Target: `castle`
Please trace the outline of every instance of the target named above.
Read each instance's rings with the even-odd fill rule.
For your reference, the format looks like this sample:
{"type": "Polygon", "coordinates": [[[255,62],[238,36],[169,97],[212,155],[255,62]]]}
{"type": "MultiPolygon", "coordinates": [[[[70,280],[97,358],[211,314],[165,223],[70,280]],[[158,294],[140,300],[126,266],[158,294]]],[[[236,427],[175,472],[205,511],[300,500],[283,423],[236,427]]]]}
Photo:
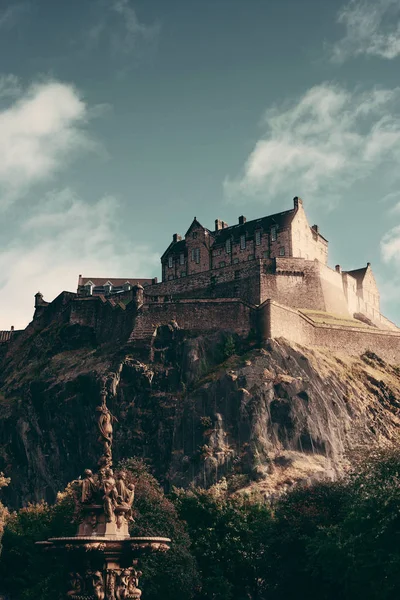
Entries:
{"type": "Polygon", "coordinates": [[[332,270],[328,265],[328,242],[315,225],[309,225],[301,199],[295,196],[292,209],[250,221],[241,215],[236,225],[230,226],[217,218],[214,231],[204,227],[195,217],[183,238],[176,233],[161,258],[162,281],[156,279],[79,277],[77,294],[64,292],[51,303],[45,302],[41,294],[36,294],[34,321],[47,316],[58,307],[68,314],[68,322],[92,327],[99,342],[119,338],[150,348],[157,327],[172,322],[189,331],[231,330],[242,336],[253,333],[260,341],[280,336],[301,344],[326,347],[355,355],[371,348],[387,360],[396,361],[400,360],[400,329],[380,313],[380,296],[370,263],[360,269],[345,271],[338,265],[332,270]]]}

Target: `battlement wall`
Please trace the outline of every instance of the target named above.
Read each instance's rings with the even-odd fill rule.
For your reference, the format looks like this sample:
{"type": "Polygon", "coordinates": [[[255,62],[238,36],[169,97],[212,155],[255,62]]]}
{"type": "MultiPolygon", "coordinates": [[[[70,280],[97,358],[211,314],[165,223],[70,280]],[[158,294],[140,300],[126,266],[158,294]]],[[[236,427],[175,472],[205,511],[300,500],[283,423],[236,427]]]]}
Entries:
{"type": "Polygon", "coordinates": [[[386,331],[372,328],[354,327],[343,327],[335,325],[316,324],[311,319],[292,308],[281,305],[268,299],[259,309],[261,311],[260,320],[262,327],[262,335],[263,339],[283,337],[290,341],[307,346],[318,346],[328,348],[335,351],[350,355],[360,355],[368,350],[373,351],[385,360],[391,363],[396,364],[400,362],[400,332],[386,331]]]}

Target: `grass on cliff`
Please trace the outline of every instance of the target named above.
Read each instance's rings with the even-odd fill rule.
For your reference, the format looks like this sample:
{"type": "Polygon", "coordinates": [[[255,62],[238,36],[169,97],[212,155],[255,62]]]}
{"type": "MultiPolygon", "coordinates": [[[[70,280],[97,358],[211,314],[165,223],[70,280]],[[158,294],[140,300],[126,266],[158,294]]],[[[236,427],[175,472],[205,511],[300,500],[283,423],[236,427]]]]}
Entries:
{"type": "Polygon", "coordinates": [[[376,329],[369,325],[353,318],[348,318],[344,315],[329,313],[322,311],[307,309],[302,309],[298,311],[304,314],[314,322],[318,324],[334,325],[342,327],[353,327],[367,329],[376,329]]]}

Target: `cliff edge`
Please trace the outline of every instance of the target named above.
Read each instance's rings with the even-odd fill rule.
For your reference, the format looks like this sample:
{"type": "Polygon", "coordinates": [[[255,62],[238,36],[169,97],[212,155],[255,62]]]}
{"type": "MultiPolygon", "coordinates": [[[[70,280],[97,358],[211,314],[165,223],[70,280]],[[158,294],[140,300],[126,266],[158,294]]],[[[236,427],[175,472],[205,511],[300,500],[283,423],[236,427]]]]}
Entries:
{"type": "Polygon", "coordinates": [[[98,344],[92,328],[67,323],[54,319],[41,326],[29,327],[0,357],[0,470],[13,481],[4,494],[6,503],[14,507],[44,498],[51,502],[67,482],[78,477],[84,468],[95,465],[99,448],[93,447],[94,413],[102,383],[106,381],[110,409],[118,420],[115,429],[117,460],[129,456],[143,456],[167,490],[170,486],[211,485],[225,475],[233,488],[246,485],[256,480],[266,496],[273,495],[300,481],[308,483],[316,478],[334,478],[345,469],[354,449],[396,443],[400,421],[400,368],[386,363],[371,351],[360,357],[349,357],[326,349],[308,348],[280,339],[269,341],[259,348],[251,338],[244,339],[229,331],[210,332],[200,335],[181,330],[176,322],[158,327],[150,352],[132,343],[98,344]]]}

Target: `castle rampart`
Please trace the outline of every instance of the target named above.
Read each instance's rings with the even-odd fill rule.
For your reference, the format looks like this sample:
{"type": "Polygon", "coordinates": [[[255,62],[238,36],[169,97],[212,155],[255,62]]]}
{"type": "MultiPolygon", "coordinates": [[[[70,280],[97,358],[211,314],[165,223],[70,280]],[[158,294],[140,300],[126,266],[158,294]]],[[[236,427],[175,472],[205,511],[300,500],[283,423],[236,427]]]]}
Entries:
{"type": "Polygon", "coordinates": [[[338,264],[333,270],[327,264],[328,242],[321,234],[317,225],[310,227],[300,198],[295,197],[292,209],[247,222],[244,216],[240,216],[238,224],[230,227],[218,218],[213,231],[203,227],[195,217],[183,240],[177,233],[161,258],[163,282],[157,283],[157,279],[89,278],[79,275],[78,294],[63,293],[50,304],[38,293],[35,298],[35,317],[30,327],[40,327],[55,317],[63,322],[91,329],[97,343],[143,342],[140,347],[146,350],[157,327],[175,322],[182,330],[195,332],[229,330],[246,337],[253,330],[260,341],[276,337],[284,337],[291,341],[306,345],[318,345],[350,353],[359,353],[372,348],[389,360],[400,359],[400,330],[380,313],[379,291],[370,264],[357,270],[343,271],[338,264]],[[314,318],[308,317],[314,311],[314,318]]]}
{"type": "Polygon", "coordinates": [[[321,324],[314,323],[309,317],[294,309],[269,300],[260,308],[265,315],[262,321],[264,325],[263,337],[274,338],[282,337],[290,341],[306,346],[314,346],[327,348],[346,355],[359,355],[369,350],[374,352],[387,361],[393,364],[400,363],[400,331],[384,331],[371,327],[357,327],[321,324]]]}

